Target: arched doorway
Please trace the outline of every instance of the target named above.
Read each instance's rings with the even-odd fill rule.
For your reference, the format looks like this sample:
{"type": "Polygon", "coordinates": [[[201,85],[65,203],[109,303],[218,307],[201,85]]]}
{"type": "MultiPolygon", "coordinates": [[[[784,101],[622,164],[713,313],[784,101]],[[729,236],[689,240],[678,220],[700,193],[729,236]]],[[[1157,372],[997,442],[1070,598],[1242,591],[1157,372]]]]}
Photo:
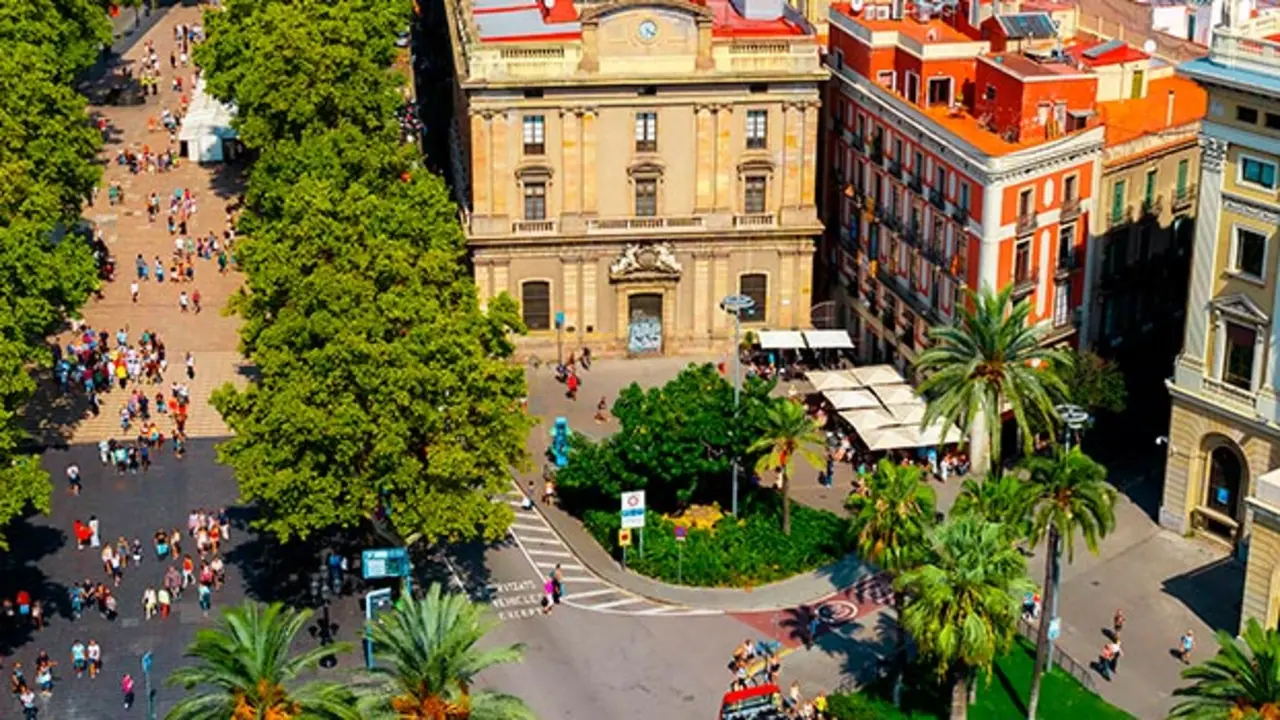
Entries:
{"type": "Polygon", "coordinates": [[[1244,476],[1244,465],[1241,458],[1234,449],[1226,445],[1219,445],[1210,452],[1208,466],[1206,507],[1239,523],[1242,498],[1241,494],[1244,476]]]}
{"type": "Polygon", "coordinates": [[[659,293],[637,293],[628,296],[628,314],[629,318],[628,335],[628,351],[632,354],[640,354],[661,353],[663,346],[663,295],[659,293]]]}

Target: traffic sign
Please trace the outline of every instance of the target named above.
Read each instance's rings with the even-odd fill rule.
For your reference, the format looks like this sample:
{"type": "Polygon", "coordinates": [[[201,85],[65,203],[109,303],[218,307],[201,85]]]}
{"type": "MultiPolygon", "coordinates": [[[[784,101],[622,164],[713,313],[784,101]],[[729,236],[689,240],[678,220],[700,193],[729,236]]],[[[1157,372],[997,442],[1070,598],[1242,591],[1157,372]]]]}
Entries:
{"type": "Polygon", "coordinates": [[[641,490],[621,493],[621,526],[626,529],[641,528],[645,527],[645,492],[641,490]]]}
{"type": "Polygon", "coordinates": [[[406,550],[402,548],[389,548],[366,550],[362,551],[362,575],[364,579],[373,579],[389,577],[406,577],[409,573],[409,563],[406,550]]]}
{"type": "Polygon", "coordinates": [[[682,542],[686,541],[687,533],[687,528],[678,525],[674,527],[674,537],[677,542],[682,542]]]}
{"type": "Polygon", "coordinates": [[[145,652],[141,658],[141,665],[143,673],[149,673],[152,667],[153,657],[151,652],[145,652]]]}
{"type": "Polygon", "coordinates": [[[630,529],[620,529],[618,532],[618,543],[620,547],[629,547],[632,543],[631,533],[630,529]]]}
{"type": "Polygon", "coordinates": [[[1059,618],[1054,618],[1049,622],[1048,635],[1049,640],[1056,641],[1060,635],[1061,630],[1059,618]]]}

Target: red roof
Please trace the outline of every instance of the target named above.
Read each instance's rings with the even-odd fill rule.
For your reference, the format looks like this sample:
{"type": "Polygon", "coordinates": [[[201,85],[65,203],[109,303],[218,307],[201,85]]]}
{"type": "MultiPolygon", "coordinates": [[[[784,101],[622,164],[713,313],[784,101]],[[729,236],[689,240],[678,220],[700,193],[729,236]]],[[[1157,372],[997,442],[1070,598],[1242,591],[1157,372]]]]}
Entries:
{"type": "Polygon", "coordinates": [[[783,16],[776,20],[750,20],[741,15],[729,0],[704,0],[696,4],[701,4],[708,8],[714,16],[713,35],[720,37],[764,37],[799,36],[807,34],[808,30],[783,16]]]}
{"type": "Polygon", "coordinates": [[[1094,48],[1099,47],[1106,43],[1097,43],[1089,46],[1078,45],[1071,49],[1072,55],[1091,67],[1097,67],[1130,62],[1147,59],[1151,59],[1149,55],[1127,44],[1093,57],[1089,57],[1084,54],[1094,48]]]}

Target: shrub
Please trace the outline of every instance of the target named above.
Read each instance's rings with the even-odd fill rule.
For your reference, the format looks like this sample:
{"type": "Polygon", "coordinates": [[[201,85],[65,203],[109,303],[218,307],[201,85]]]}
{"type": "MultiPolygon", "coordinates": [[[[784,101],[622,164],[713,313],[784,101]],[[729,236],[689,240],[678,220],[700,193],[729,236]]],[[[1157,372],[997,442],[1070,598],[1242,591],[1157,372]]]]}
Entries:
{"type": "Polygon", "coordinates": [[[924,714],[912,711],[905,711],[894,706],[891,700],[860,692],[855,694],[833,694],[828,697],[828,715],[835,720],[932,720],[938,716],[934,714],[924,714]]]}
{"type": "MultiPolygon", "coordinates": [[[[665,582],[708,587],[737,587],[766,584],[840,560],[849,549],[844,520],[833,514],[800,505],[792,506],[792,534],[788,536],[781,533],[780,500],[772,491],[746,495],[739,518],[725,517],[710,530],[690,529],[684,543],[674,540],[674,523],[653,512],[647,514],[643,557],[639,552],[638,532],[627,555],[628,566],[636,572],[665,582]]],[[[618,511],[591,510],[583,514],[584,526],[602,546],[621,557],[617,541],[620,519],[618,511]]]]}

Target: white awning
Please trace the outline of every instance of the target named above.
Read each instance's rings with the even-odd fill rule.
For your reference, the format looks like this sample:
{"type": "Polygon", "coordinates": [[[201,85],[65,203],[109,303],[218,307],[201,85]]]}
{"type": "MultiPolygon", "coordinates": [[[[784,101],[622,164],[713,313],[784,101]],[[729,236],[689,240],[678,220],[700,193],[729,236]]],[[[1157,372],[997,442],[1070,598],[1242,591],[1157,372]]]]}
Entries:
{"type": "Polygon", "coordinates": [[[806,372],[806,378],[812,385],[815,391],[837,390],[859,388],[860,384],[850,370],[842,371],[810,371],[806,372]]]}
{"type": "Polygon", "coordinates": [[[904,383],[893,385],[878,385],[871,388],[882,403],[887,406],[923,403],[912,387],[904,383]]]}
{"type": "Polygon", "coordinates": [[[953,444],[961,442],[963,438],[961,431],[953,425],[949,427],[944,437],[941,422],[940,422],[923,429],[919,432],[920,446],[936,446],[948,444],[953,444]]]}
{"type": "Polygon", "coordinates": [[[836,410],[871,408],[881,408],[881,403],[871,391],[864,389],[855,389],[853,390],[834,390],[822,392],[823,396],[831,403],[836,410]]]}
{"type": "Polygon", "coordinates": [[[839,417],[849,424],[860,436],[864,436],[868,433],[879,429],[903,424],[889,412],[882,408],[877,407],[843,411],[839,412],[839,417]]]}
{"type": "Polygon", "coordinates": [[[802,349],[806,347],[803,334],[797,331],[762,330],[757,332],[760,346],[764,349],[802,349]]]}
{"type": "Polygon", "coordinates": [[[888,411],[895,419],[895,424],[914,426],[919,426],[923,419],[926,411],[926,405],[922,402],[917,403],[895,404],[887,406],[888,411]]]}
{"type": "Polygon", "coordinates": [[[810,349],[852,349],[854,345],[847,332],[843,330],[810,330],[804,332],[804,337],[810,349]]]}
{"type": "Polygon", "coordinates": [[[905,381],[902,375],[891,365],[875,365],[855,368],[852,372],[862,385],[870,386],[903,384],[905,381]]]}
{"type": "Polygon", "coordinates": [[[922,443],[919,434],[909,428],[901,426],[892,426],[859,434],[864,444],[872,451],[878,451],[919,447],[922,443]]]}

